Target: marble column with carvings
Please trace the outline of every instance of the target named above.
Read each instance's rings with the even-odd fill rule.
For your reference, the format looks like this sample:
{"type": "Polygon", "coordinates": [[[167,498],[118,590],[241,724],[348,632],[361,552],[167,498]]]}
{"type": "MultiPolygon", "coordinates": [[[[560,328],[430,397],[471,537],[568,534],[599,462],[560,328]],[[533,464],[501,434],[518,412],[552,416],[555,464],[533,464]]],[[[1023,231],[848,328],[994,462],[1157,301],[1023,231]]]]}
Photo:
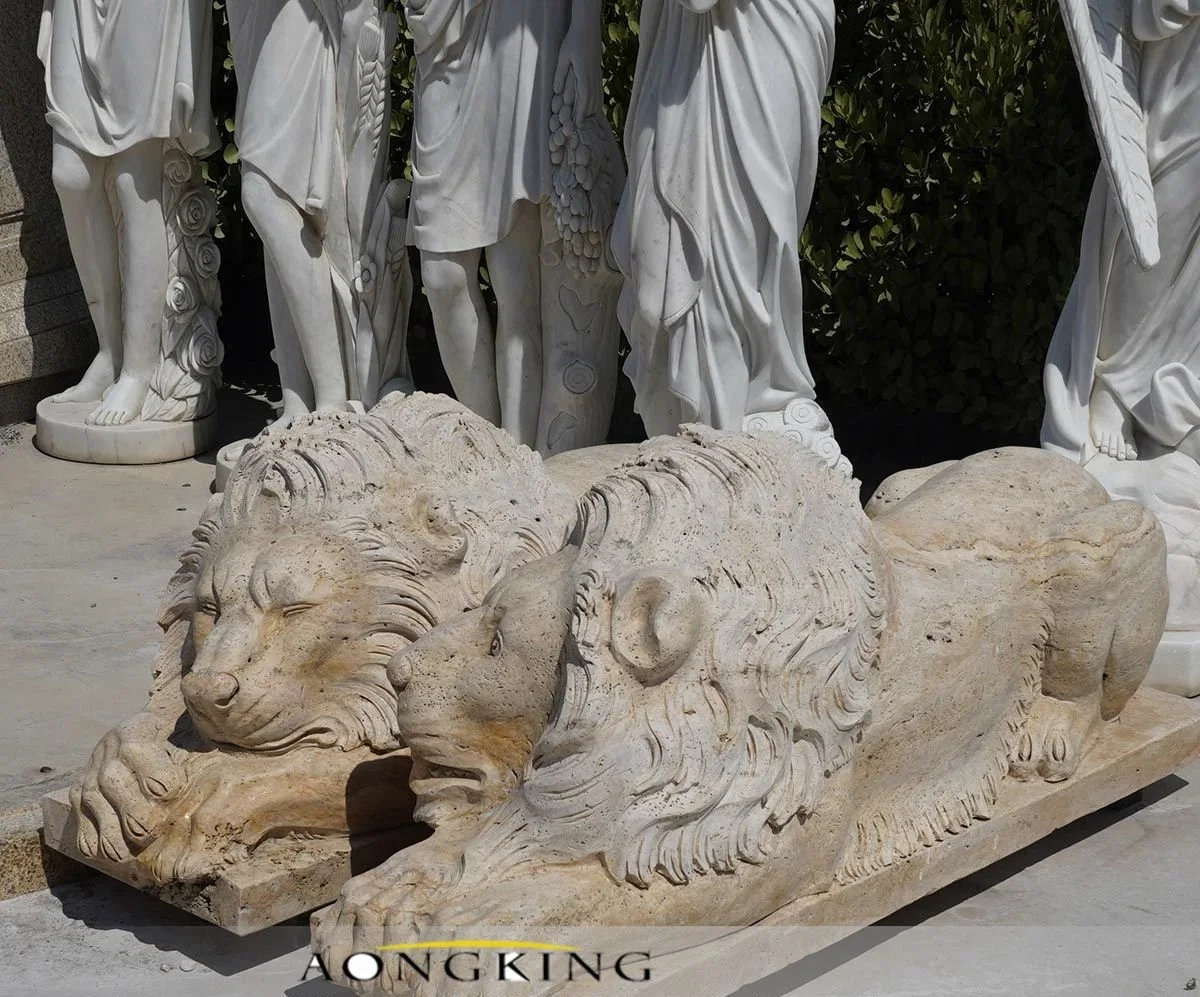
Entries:
{"type": "Polygon", "coordinates": [[[1063,11],[1075,48],[1104,160],[1088,210],[1079,272],[1053,339],[1045,369],[1046,413],[1042,431],[1043,445],[1080,462],[1118,498],[1135,499],[1150,508],[1162,522],[1168,539],[1171,604],[1167,627],[1149,682],[1168,691],[1200,696],[1200,291],[1200,0],[1063,0],[1063,11]]]}
{"type": "Polygon", "coordinates": [[[36,49],[41,9],[35,4],[11,3],[0,6],[0,83],[0,424],[31,419],[37,401],[47,393],[67,387],[71,374],[84,368],[95,353],[95,340],[86,305],[74,268],[51,178],[51,131],[44,120],[36,49]]]}

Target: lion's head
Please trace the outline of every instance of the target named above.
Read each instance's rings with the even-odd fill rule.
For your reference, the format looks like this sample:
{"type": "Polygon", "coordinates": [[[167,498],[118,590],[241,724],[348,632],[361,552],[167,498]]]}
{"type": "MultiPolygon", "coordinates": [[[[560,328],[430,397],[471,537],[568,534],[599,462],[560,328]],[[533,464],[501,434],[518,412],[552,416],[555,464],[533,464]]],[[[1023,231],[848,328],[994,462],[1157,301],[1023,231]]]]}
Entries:
{"type": "MultiPolygon", "coordinates": [[[[705,873],[763,861],[775,832],[814,811],[829,775],[846,764],[869,712],[868,675],[877,655],[887,607],[883,559],[851,482],[787,439],[772,434],[738,435],[691,427],[682,438],[657,439],[583,498],[571,544],[578,549],[564,569],[563,555],[524,568],[522,584],[570,599],[562,624],[544,628],[554,647],[538,649],[524,670],[538,688],[555,672],[557,687],[551,715],[515,791],[489,815],[465,851],[454,893],[521,876],[528,867],[580,862],[598,856],[612,878],[645,887],[658,875],[678,885],[705,873]]],[[[512,660],[504,668],[518,675],[523,666],[512,660]]]]}
{"type": "Polygon", "coordinates": [[[480,608],[453,618],[401,652],[392,660],[388,674],[397,692],[399,729],[414,758],[410,781],[417,803],[413,816],[436,827],[453,818],[478,817],[514,789],[537,739],[546,727],[554,699],[558,653],[569,625],[571,570],[578,549],[569,546],[550,558],[514,569],[488,593],[480,608]]]}
{"type": "Polygon", "coordinates": [[[568,525],[571,497],[550,483],[537,456],[452,400],[436,395],[389,399],[366,416],[340,413],[306,416],[284,429],[267,432],[247,448],[219,503],[205,519],[172,584],[162,624],[190,618],[190,634],[184,648],[184,696],[195,725],[210,741],[275,752],[301,743],[350,748],[364,743],[382,751],[397,747],[395,694],[385,672],[392,654],[448,618],[477,607],[496,580],[510,568],[556,551],[568,525]]]}

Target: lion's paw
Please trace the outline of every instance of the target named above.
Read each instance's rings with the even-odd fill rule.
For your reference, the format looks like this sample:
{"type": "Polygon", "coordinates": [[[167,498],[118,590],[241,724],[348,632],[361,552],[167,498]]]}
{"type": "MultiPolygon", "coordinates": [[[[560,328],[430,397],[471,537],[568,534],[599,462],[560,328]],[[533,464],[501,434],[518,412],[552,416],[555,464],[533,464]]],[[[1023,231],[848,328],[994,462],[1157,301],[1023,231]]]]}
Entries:
{"type": "Polygon", "coordinates": [[[1073,775],[1098,734],[1101,722],[1097,702],[1080,703],[1039,696],[1027,720],[1010,762],[1010,773],[1019,780],[1028,781],[1039,777],[1051,783],[1064,781],[1073,775]]]}
{"type": "Polygon", "coordinates": [[[326,966],[339,984],[364,993],[401,993],[407,990],[398,954],[381,951],[385,945],[413,942],[425,925],[412,911],[425,884],[418,871],[413,869],[413,875],[401,880],[355,886],[352,880],[334,905],[314,914],[311,921],[313,950],[320,954],[326,966]],[[360,953],[377,954],[383,966],[383,974],[368,983],[360,983],[344,974],[349,957],[360,953]]]}
{"type": "Polygon", "coordinates": [[[71,803],[77,819],[79,851],[87,857],[103,857],[113,863],[125,862],[146,848],[159,832],[185,782],[183,767],[174,750],[165,743],[146,738],[135,719],[109,732],[97,746],[80,781],[71,791],[71,803]]]}

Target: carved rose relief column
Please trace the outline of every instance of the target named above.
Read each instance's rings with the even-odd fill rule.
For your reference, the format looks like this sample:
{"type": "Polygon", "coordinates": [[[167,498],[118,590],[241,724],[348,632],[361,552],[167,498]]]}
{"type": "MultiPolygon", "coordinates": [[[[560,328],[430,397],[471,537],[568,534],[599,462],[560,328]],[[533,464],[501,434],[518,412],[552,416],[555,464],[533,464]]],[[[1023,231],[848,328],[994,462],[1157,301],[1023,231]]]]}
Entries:
{"type": "Polygon", "coordinates": [[[70,242],[100,344],[97,356],[78,385],[39,404],[37,445],[50,454],[70,459],[112,463],[142,463],[178,459],[209,448],[215,435],[215,389],[219,383],[222,350],[217,334],[220,254],[211,236],[217,209],[212,195],[204,186],[192,157],[210,151],[214,133],[209,94],[212,34],[210,5],[204,0],[46,0],[38,52],[46,68],[47,118],[55,132],[53,170],[70,242]]]}
{"type": "Polygon", "coordinates": [[[721,429],[768,428],[784,431],[818,450],[830,463],[850,472],[815,393],[803,346],[803,292],[797,245],[813,193],[817,165],[820,109],[834,59],[834,0],[644,0],[640,28],[640,52],[624,140],[631,174],[614,231],[614,249],[626,282],[621,301],[621,320],[633,348],[625,369],[637,393],[637,408],[650,435],[675,433],[682,422],[701,422],[721,429]]]}
{"type": "Polygon", "coordinates": [[[602,114],[600,0],[411,0],[406,10],[417,52],[411,241],[421,249],[423,282],[430,302],[442,358],[460,401],[545,454],[604,442],[614,401],[619,330],[614,312],[621,279],[606,261],[605,243],[624,179],[618,148],[602,114]],[[480,288],[479,267],[484,252],[499,319],[494,330],[480,288]]]}
{"type": "Polygon", "coordinates": [[[1074,42],[1105,161],[1093,192],[1084,232],[1080,269],[1051,345],[1044,375],[1047,407],[1042,432],[1043,445],[1084,464],[1116,497],[1139,500],[1159,516],[1168,537],[1171,602],[1166,634],[1149,682],[1191,696],[1200,692],[1200,293],[1200,0],[1063,0],[1064,15],[1074,42]]]}

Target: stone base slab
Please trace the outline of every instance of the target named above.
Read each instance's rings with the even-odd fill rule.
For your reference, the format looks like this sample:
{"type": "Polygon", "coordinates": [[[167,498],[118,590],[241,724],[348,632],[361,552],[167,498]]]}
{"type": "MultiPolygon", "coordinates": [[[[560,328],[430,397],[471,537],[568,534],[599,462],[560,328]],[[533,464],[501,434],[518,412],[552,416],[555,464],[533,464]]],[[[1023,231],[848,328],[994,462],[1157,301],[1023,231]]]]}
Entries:
{"type": "Polygon", "coordinates": [[[1185,697],[1200,697],[1200,632],[1185,632],[1169,631],[1164,634],[1145,684],[1150,687],[1185,697]]]}
{"type": "Polygon", "coordinates": [[[42,838],[42,817],[37,798],[49,790],[64,787],[72,780],[70,776],[40,780],[33,784],[0,791],[0,901],[35,892],[93,874],[92,870],[76,863],[64,855],[47,847],[42,838]]]}
{"type": "MultiPolygon", "coordinates": [[[[991,820],[976,822],[966,831],[864,879],[822,895],[792,902],[751,928],[736,930],[712,928],[707,939],[690,942],[682,932],[672,941],[670,928],[659,939],[646,941],[642,947],[655,947],[655,992],[720,997],[757,982],[943,888],[1012,855],[1074,821],[1116,803],[1169,776],[1200,753],[1200,704],[1152,689],[1144,689],[1136,695],[1118,721],[1110,725],[1071,781],[1058,784],[1006,781],[991,820]]],[[[644,992],[634,987],[606,988],[603,992],[623,995],[644,992]]]]}
{"type": "MultiPolygon", "coordinates": [[[[789,904],[751,929],[636,929],[638,940],[655,948],[656,980],[679,982],[679,993],[721,996],[811,954],[792,944],[767,947],[775,953],[765,963],[762,951],[749,961],[737,958],[739,944],[752,944],[759,928],[825,927],[813,952],[1022,849],[1078,819],[1119,801],[1170,775],[1200,753],[1200,703],[1145,688],[1134,697],[1119,720],[1109,726],[1074,778],[1061,784],[1006,782],[991,820],[977,822],[965,832],[853,884],[789,904]],[[700,932],[707,940],[697,947],[684,940],[700,932]]],[[[118,867],[77,853],[75,825],[65,789],[42,799],[46,843],[64,854],[239,935],[249,934],[332,902],[346,879],[372,868],[399,849],[427,835],[426,828],[414,826],[350,844],[344,839],[271,842],[209,886],[147,886],[128,865],[118,867]]],[[[616,936],[626,929],[597,929],[616,936]]]]}
{"type": "Polygon", "coordinates": [[[209,884],[159,884],[151,882],[137,863],[114,864],[101,857],[84,857],[77,848],[77,824],[69,803],[69,790],[63,789],[42,798],[45,843],[66,856],[242,937],[279,924],[335,901],[345,881],[378,865],[399,850],[429,835],[424,825],[411,825],[393,831],[347,839],[280,839],[262,844],[248,860],[228,868],[219,878],[209,884]]]}
{"type": "Polygon", "coordinates": [[[234,470],[245,448],[252,441],[244,439],[229,444],[221,448],[216,455],[214,482],[213,488],[214,492],[222,492],[234,470]]]}
{"type": "Polygon", "coordinates": [[[217,441],[217,416],[215,412],[204,418],[193,422],[139,421],[119,426],[88,426],[84,420],[96,407],[96,402],[55,403],[44,398],[37,406],[35,445],[45,454],[61,459],[86,463],[122,465],[160,464],[189,458],[212,449],[217,441]]]}

